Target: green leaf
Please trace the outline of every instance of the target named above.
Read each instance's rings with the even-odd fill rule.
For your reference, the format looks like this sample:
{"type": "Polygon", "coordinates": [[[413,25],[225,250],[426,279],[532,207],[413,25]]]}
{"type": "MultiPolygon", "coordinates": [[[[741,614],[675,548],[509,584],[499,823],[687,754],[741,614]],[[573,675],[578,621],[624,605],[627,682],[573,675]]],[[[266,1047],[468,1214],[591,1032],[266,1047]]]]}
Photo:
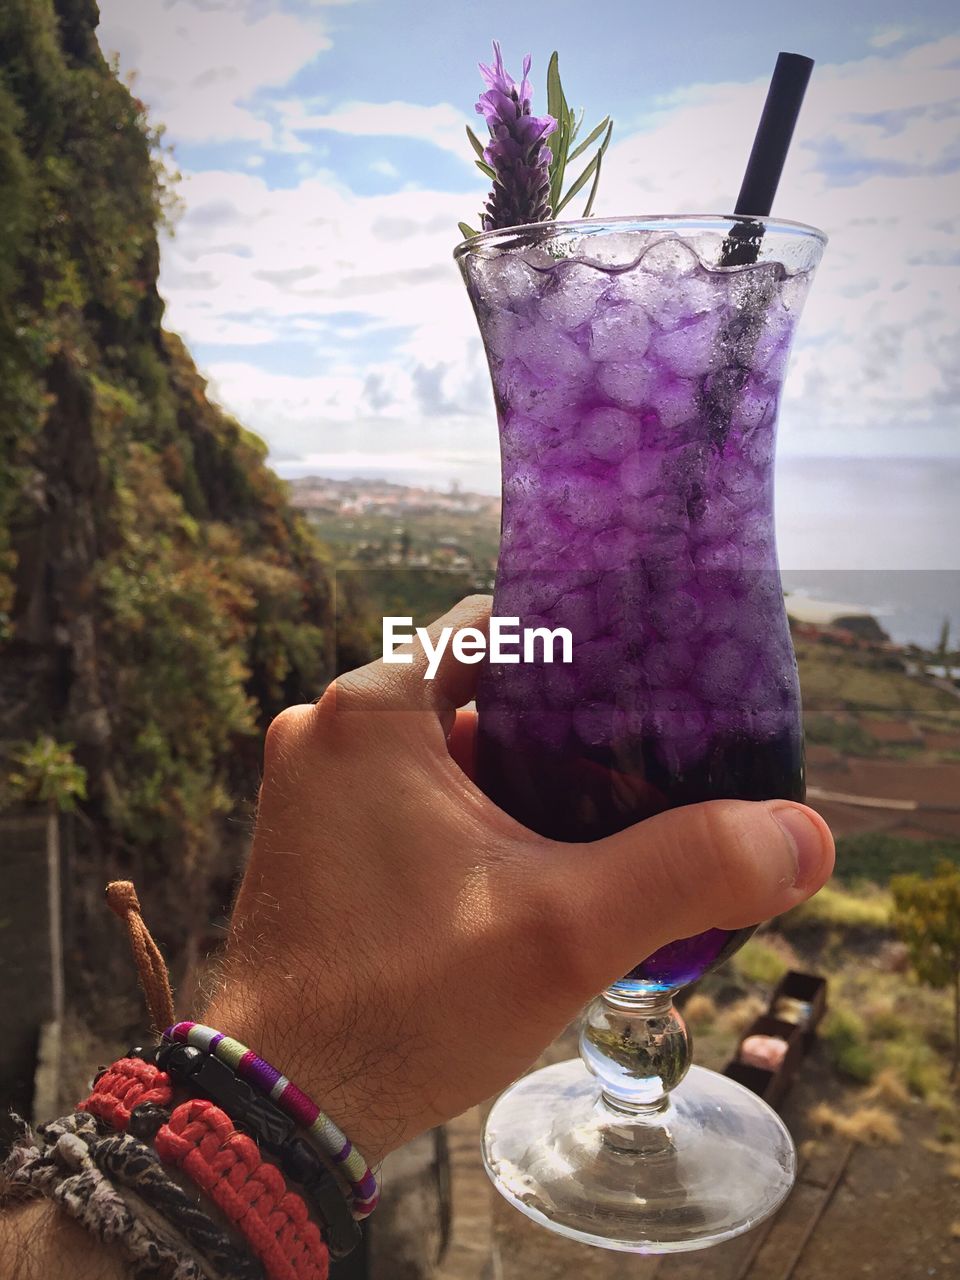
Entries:
{"type": "Polygon", "coordinates": [[[602,164],[602,151],[597,154],[597,163],[593,182],[588,200],[582,216],[584,218],[589,218],[591,214],[598,187],[602,164]]]}
{"type": "MultiPolygon", "coordinates": [[[[582,125],[585,112],[585,109],[581,108],[579,116],[570,134],[569,144],[572,145],[576,138],[582,125]]],[[[568,155],[568,160],[572,158],[572,157],[568,155]]]]}
{"type": "Polygon", "coordinates": [[[495,181],[496,174],[493,168],[481,160],[475,161],[476,167],[490,179],[495,181]]]}
{"type": "Polygon", "coordinates": [[[554,50],[549,61],[547,73],[547,93],[548,97],[547,108],[549,114],[560,122],[561,116],[561,107],[563,100],[563,96],[558,67],[558,53],[554,50]]]}
{"type": "Polygon", "coordinates": [[[550,207],[555,210],[561,192],[569,140],[569,110],[564,94],[560,77],[558,53],[554,50],[549,61],[547,73],[547,111],[557,122],[557,130],[546,140],[552,151],[552,159],[549,171],[550,183],[550,207]]]}
{"type": "Polygon", "coordinates": [[[609,142],[612,131],[612,123],[608,127],[606,135],[597,152],[575,182],[568,190],[561,201],[556,213],[560,212],[584,186],[599,166],[609,142]]]}
{"type": "Polygon", "coordinates": [[[469,239],[479,234],[479,232],[472,228],[463,221],[458,222],[458,227],[464,239],[469,239]]]}
{"type": "Polygon", "coordinates": [[[466,132],[471,145],[476,154],[481,160],[483,159],[484,147],[481,141],[470,127],[466,125],[466,132]]]}
{"type": "Polygon", "coordinates": [[[608,116],[599,124],[591,132],[576,148],[568,157],[568,162],[572,162],[580,156],[601,134],[608,126],[610,122],[610,117],[608,116]]]}

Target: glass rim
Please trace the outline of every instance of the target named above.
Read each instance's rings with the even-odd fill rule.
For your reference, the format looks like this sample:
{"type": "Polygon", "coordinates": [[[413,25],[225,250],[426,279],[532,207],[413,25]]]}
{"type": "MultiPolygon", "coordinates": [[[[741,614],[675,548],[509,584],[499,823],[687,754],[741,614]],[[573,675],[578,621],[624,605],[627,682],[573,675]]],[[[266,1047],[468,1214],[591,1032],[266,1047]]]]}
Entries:
{"type": "Polygon", "coordinates": [[[825,246],[829,238],[826,232],[810,224],[782,218],[765,218],[761,216],[711,213],[685,213],[681,214],[621,215],[600,218],[596,217],[567,220],[549,220],[481,232],[458,243],[453,252],[455,261],[475,251],[497,246],[508,248],[514,246],[510,243],[526,234],[538,232],[549,235],[572,231],[596,234],[608,228],[619,229],[653,230],[672,226],[705,230],[722,230],[737,224],[756,224],[763,227],[763,235],[779,233],[818,241],[825,246]]]}

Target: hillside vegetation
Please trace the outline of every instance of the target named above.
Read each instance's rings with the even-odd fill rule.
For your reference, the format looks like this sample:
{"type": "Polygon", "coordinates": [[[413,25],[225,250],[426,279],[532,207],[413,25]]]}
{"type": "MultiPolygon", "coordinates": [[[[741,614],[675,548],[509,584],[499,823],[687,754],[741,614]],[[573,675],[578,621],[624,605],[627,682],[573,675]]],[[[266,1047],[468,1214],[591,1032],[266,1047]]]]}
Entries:
{"type": "MultiPolygon", "coordinates": [[[[260,731],[281,705],[316,695],[337,669],[329,560],[265,461],[265,445],[212,403],[182,342],[162,329],[163,304],[157,292],[158,234],[167,201],[155,132],[140,104],[105,61],[95,39],[95,0],[3,0],[0,10],[0,732],[5,759],[24,759],[44,736],[63,744],[86,775],[70,899],[86,959],[96,955],[102,930],[101,884],[129,867],[163,910],[157,924],[175,953],[194,917],[204,920],[237,866],[244,827],[226,819],[243,814],[256,794],[260,731]]],[[[340,662],[350,666],[365,656],[348,599],[338,629],[340,662]]],[[[17,801],[8,773],[4,803],[17,801]]]]}

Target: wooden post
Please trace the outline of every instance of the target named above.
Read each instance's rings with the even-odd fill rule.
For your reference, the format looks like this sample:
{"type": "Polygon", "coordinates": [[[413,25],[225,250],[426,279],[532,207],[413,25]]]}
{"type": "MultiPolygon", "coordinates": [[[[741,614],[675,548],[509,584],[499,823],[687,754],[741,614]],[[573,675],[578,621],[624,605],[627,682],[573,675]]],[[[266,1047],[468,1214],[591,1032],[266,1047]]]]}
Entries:
{"type": "Polygon", "coordinates": [[[0,1113],[12,1108],[27,1117],[34,1113],[35,1078],[42,1036],[46,1038],[48,1068],[44,1076],[44,1105],[56,1098],[56,1055],[53,1050],[63,1010],[63,969],[61,923],[59,821],[56,812],[21,811],[0,816],[0,866],[2,870],[2,892],[0,896],[0,972],[4,988],[3,1011],[4,1031],[0,1039],[0,1113]],[[44,1030],[55,1026],[56,1032],[44,1030]]]}

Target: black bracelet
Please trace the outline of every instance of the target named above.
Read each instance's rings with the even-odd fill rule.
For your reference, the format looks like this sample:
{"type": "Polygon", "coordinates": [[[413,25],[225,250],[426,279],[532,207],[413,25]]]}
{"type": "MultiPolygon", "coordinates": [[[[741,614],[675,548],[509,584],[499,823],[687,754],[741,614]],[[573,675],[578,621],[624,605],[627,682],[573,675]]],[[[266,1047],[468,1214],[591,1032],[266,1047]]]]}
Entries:
{"type": "Polygon", "coordinates": [[[154,1151],[130,1133],[87,1139],[93,1161],[111,1181],[129,1188],[182,1234],[184,1238],[218,1273],[242,1280],[264,1280],[264,1271],[258,1260],[244,1247],[237,1245],[198,1206],[196,1199],[171,1178],[154,1151]]]}
{"type": "Polygon", "coordinates": [[[322,1233],[332,1258],[346,1257],[361,1240],[360,1228],[354,1217],[341,1184],[312,1146],[296,1134],[296,1124],[270,1100],[256,1091],[216,1057],[192,1046],[165,1041],[157,1050],[134,1049],[129,1056],[152,1057],[159,1068],[172,1074],[190,1090],[212,1101],[226,1113],[238,1128],[248,1133],[279,1164],[285,1176],[300,1185],[322,1220],[322,1233]]]}

